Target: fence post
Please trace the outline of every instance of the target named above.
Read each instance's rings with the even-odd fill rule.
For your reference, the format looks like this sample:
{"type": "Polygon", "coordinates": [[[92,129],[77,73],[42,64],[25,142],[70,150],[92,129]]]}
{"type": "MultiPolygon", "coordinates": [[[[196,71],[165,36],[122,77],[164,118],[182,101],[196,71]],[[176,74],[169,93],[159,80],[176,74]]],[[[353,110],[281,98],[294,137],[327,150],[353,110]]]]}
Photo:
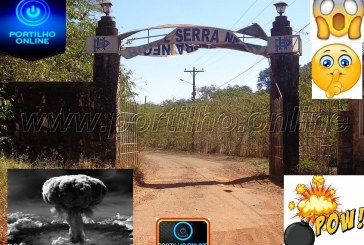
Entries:
{"type": "Polygon", "coordinates": [[[338,116],[338,120],[337,145],[337,174],[342,175],[346,175],[353,174],[353,116],[353,111],[340,111],[338,116]]]}
{"type": "MultiPolygon", "coordinates": [[[[120,55],[116,53],[114,54],[94,54],[94,67],[93,80],[96,91],[96,98],[95,113],[102,113],[101,119],[98,128],[97,136],[100,140],[100,144],[98,147],[100,151],[106,153],[99,157],[101,161],[116,163],[116,131],[117,109],[117,88],[119,79],[120,65],[120,55]]],[[[118,35],[118,30],[115,23],[110,16],[102,16],[100,21],[98,21],[98,25],[96,29],[96,36],[111,36],[118,35]]]]}
{"type": "MultiPolygon", "coordinates": [[[[297,174],[298,170],[299,156],[299,101],[298,92],[299,70],[299,56],[296,54],[272,54],[270,58],[271,60],[271,80],[272,82],[270,92],[270,118],[271,122],[270,135],[270,176],[280,182],[283,182],[284,174],[297,174]],[[276,124],[278,120],[279,125],[276,124]]],[[[292,29],[287,17],[282,15],[276,17],[271,30],[271,35],[275,36],[292,35],[292,29]]]]}

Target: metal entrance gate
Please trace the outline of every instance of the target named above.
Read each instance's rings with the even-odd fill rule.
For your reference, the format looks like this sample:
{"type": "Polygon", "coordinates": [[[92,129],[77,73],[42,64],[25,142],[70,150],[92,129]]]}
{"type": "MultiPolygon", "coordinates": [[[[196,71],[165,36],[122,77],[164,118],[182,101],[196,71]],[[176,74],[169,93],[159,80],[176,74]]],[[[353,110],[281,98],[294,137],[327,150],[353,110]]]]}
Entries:
{"type": "MultiPolygon", "coordinates": [[[[347,102],[339,100],[333,101],[329,100],[327,101],[312,101],[309,105],[301,103],[299,110],[300,113],[299,120],[300,129],[299,134],[299,154],[300,154],[298,170],[298,174],[336,174],[337,170],[338,156],[338,151],[337,147],[338,141],[338,118],[342,111],[347,110],[347,102]]],[[[281,130],[282,120],[282,102],[280,97],[271,92],[271,119],[270,136],[271,140],[270,151],[270,175],[272,179],[279,180],[283,179],[284,168],[282,156],[284,138],[281,130]]]]}
{"type": "Polygon", "coordinates": [[[342,111],[347,109],[347,102],[338,100],[334,101],[328,100],[330,101],[317,101],[308,106],[300,106],[300,174],[318,173],[325,174],[335,174],[337,166],[337,158],[338,150],[337,152],[338,129],[338,117],[342,111]]]}
{"type": "Polygon", "coordinates": [[[123,168],[132,168],[136,166],[138,162],[138,157],[137,134],[137,105],[135,102],[127,101],[124,99],[120,99],[119,104],[119,109],[117,121],[117,166],[123,168]]]}

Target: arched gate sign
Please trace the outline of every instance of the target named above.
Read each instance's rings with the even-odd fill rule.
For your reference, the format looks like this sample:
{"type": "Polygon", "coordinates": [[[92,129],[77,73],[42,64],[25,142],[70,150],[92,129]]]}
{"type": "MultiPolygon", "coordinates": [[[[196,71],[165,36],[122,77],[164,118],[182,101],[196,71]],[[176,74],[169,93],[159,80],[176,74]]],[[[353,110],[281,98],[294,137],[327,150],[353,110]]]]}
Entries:
{"type": "Polygon", "coordinates": [[[180,25],[162,25],[128,32],[115,36],[107,36],[89,37],[87,40],[87,49],[88,53],[117,53],[126,59],[130,59],[138,56],[161,57],[183,55],[191,53],[201,49],[212,49],[221,48],[247,52],[268,57],[270,53],[282,52],[287,53],[301,53],[301,45],[299,36],[288,36],[276,38],[268,37],[262,28],[256,23],[235,32],[220,28],[192,25],[178,24],[180,25]],[[148,43],[140,46],[130,46],[122,45],[120,41],[127,40],[127,43],[140,38],[130,38],[135,34],[148,31],[148,35],[145,38],[148,38],[148,43]],[[169,34],[159,35],[165,37],[149,43],[150,38],[157,37],[149,35],[150,30],[170,29],[174,28],[169,34]],[[244,42],[244,38],[255,38],[269,42],[266,46],[258,45],[244,42]]]}
{"type": "MultiPolygon", "coordinates": [[[[270,94],[270,115],[271,127],[269,131],[270,135],[270,154],[269,162],[271,178],[283,183],[283,174],[297,174],[299,141],[298,132],[298,115],[294,113],[299,104],[298,93],[298,57],[301,53],[301,40],[299,35],[292,35],[292,29],[286,16],[277,16],[273,23],[272,36],[268,37],[261,27],[256,23],[235,32],[220,28],[192,25],[163,25],[127,32],[116,36],[117,30],[114,23],[107,15],[98,23],[102,23],[101,27],[97,29],[97,33],[105,35],[87,38],[87,52],[95,55],[95,63],[98,68],[94,70],[94,80],[101,84],[106,82],[108,89],[110,82],[106,79],[111,79],[113,84],[117,83],[116,71],[119,66],[118,55],[130,59],[138,56],[159,57],[185,55],[201,49],[212,49],[221,48],[247,52],[265,57],[270,58],[272,83],[270,94]],[[245,38],[256,38],[266,42],[266,45],[258,45],[245,42],[245,38]],[[168,34],[158,35],[150,35],[150,30],[161,30],[164,29],[173,29],[168,34]],[[141,39],[148,39],[148,43],[137,46],[131,46],[132,42],[141,39]],[[133,37],[136,33],[147,32],[147,37],[133,37]],[[111,67],[112,74],[108,70],[106,76],[100,69],[111,67]],[[108,29],[103,30],[107,22],[112,24],[110,33],[108,29]],[[107,54],[108,57],[102,58],[99,54],[107,54]],[[158,36],[163,38],[155,40],[158,36]]],[[[114,88],[106,94],[115,94],[114,88]]]]}

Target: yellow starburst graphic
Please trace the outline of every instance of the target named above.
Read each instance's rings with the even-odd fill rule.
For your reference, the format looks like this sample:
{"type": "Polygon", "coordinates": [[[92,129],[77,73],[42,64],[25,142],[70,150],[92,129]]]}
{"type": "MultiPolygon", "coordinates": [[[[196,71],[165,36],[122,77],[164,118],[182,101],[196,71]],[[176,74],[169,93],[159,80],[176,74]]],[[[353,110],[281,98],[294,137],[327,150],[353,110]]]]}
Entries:
{"type": "Polygon", "coordinates": [[[297,208],[297,213],[294,217],[300,217],[300,219],[304,219],[312,225],[314,225],[316,218],[322,215],[329,217],[331,213],[338,212],[338,198],[336,195],[336,190],[330,186],[325,186],[325,178],[322,176],[316,175],[318,176],[313,176],[312,181],[309,186],[302,184],[298,184],[295,190],[298,195],[297,201],[298,200],[297,204],[291,201],[288,206],[291,211],[297,208]]]}
{"type": "Polygon", "coordinates": [[[326,182],[325,181],[324,177],[320,175],[315,175],[317,176],[313,176],[312,183],[316,185],[322,185],[326,182]]]}
{"type": "Polygon", "coordinates": [[[290,202],[289,203],[288,207],[291,211],[294,210],[295,206],[296,207],[294,202],[292,201],[290,202]]]}
{"type": "Polygon", "coordinates": [[[298,194],[302,194],[306,192],[306,186],[303,184],[298,184],[296,188],[297,195],[298,194]]]}

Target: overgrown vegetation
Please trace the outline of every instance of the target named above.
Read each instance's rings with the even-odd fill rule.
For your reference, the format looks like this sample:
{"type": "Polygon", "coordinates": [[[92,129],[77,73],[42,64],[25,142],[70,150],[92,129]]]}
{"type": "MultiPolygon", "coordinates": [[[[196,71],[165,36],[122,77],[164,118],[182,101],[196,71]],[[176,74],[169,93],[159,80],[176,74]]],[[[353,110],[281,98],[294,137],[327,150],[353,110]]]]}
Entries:
{"type": "Polygon", "coordinates": [[[324,174],[326,173],[326,169],[321,165],[317,164],[317,161],[313,160],[309,158],[304,158],[306,159],[301,160],[299,166],[299,170],[300,174],[306,174],[308,175],[314,173],[317,175],[324,174]]]}
{"type": "MultiPolygon", "coordinates": [[[[159,105],[153,104],[141,105],[139,111],[141,115],[138,121],[139,141],[141,147],[148,148],[158,148],[167,150],[190,151],[194,148],[196,152],[207,153],[215,153],[234,156],[262,158],[269,156],[269,131],[270,127],[269,112],[269,89],[270,85],[269,70],[265,69],[259,75],[257,83],[258,91],[254,92],[249,87],[236,85],[221,89],[214,86],[203,87],[198,89],[198,99],[194,102],[190,100],[181,100],[175,101],[167,100],[159,105]]],[[[311,160],[315,161],[317,166],[320,160],[325,167],[328,161],[335,161],[336,151],[335,145],[337,134],[337,121],[335,116],[339,110],[347,109],[347,102],[341,100],[329,101],[311,100],[311,62],[300,68],[299,94],[300,100],[300,154],[303,165],[300,169],[305,172],[311,160]],[[318,155],[330,155],[333,159],[319,159],[318,155]],[[334,145],[332,147],[320,148],[322,143],[334,145]],[[322,136],[322,139],[312,137],[313,135],[322,136]]]]}
{"type": "MultiPolygon", "coordinates": [[[[5,93],[3,89],[4,88],[0,86],[0,135],[3,135],[7,129],[6,125],[6,121],[12,118],[13,118],[12,106],[12,102],[11,99],[7,98],[5,98],[5,93]]],[[[0,142],[1,144],[1,140],[0,138],[0,142]]]]}
{"type": "Polygon", "coordinates": [[[168,150],[181,150],[186,151],[191,150],[192,144],[192,131],[195,131],[194,144],[196,151],[204,153],[218,153],[230,155],[263,157],[268,155],[268,137],[266,133],[262,133],[267,130],[263,124],[267,122],[266,117],[269,116],[269,94],[263,91],[253,93],[250,88],[243,86],[242,87],[236,86],[225,89],[219,89],[214,86],[199,88],[200,98],[194,102],[186,100],[173,101],[169,100],[165,101],[160,105],[147,104],[138,111],[142,114],[141,124],[139,126],[139,142],[142,147],[162,148],[168,150]],[[253,120],[258,120],[261,125],[254,124],[253,120]]]}

